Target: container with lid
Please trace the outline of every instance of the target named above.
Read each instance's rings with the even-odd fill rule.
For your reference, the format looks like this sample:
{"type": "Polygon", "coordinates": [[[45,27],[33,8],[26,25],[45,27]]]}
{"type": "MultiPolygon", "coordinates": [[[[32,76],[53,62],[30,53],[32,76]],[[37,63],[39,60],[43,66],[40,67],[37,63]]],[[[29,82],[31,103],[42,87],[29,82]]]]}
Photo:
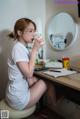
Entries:
{"type": "Polygon", "coordinates": [[[69,69],[70,67],[70,58],[68,57],[64,57],[63,59],[62,57],[63,66],[64,68],[69,69]]]}

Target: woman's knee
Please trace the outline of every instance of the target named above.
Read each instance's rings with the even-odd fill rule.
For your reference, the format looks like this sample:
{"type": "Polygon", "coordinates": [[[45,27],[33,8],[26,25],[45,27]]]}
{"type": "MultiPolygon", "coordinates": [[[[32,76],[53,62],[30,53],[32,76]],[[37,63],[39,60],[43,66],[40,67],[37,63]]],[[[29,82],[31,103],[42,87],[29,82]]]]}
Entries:
{"type": "Polygon", "coordinates": [[[45,81],[41,79],[40,78],[39,83],[40,87],[47,89],[47,85],[45,81]]]}

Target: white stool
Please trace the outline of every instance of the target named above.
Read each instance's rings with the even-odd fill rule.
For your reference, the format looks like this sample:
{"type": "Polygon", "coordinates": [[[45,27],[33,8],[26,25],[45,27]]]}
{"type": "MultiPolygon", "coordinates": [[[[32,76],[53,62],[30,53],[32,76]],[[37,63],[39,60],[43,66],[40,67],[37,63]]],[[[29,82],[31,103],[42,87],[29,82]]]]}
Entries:
{"type": "Polygon", "coordinates": [[[15,110],[10,107],[6,104],[5,100],[3,99],[4,100],[0,101],[0,110],[8,110],[9,112],[9,118],[12,119],[19,119],[24,118],[29,116],[35,111],[36,107],[36,105],[32,106],[31,108],[19,111],[20,110],[15,110]]]}

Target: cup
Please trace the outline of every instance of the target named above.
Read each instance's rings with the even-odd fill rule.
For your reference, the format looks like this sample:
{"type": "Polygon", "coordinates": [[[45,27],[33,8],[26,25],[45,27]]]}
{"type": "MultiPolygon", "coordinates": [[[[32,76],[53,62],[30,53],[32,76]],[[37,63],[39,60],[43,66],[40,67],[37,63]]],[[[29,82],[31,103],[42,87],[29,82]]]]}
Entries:
{"type": "Polygon", "coordinates": [[[41,33],[36,32],[34,36],[35,41],[36,40],[40,40],[41,41],[40,44],[43,45],[44,45],[45,42],[44,41],[42,37],[41,33]]]}
{"type": "Polygon", "coordinates": [[[70,67],[70,58],[69,57],[65,57],[63,58],[62,59],[63,63],[63,67],[67,69],[71,68],[70,67]]]}
{"type": "Polygon", "coordinates": [[[34,36],[34,40],[35,39],[42,37],[41,33],[35,32],[34,36]]]}

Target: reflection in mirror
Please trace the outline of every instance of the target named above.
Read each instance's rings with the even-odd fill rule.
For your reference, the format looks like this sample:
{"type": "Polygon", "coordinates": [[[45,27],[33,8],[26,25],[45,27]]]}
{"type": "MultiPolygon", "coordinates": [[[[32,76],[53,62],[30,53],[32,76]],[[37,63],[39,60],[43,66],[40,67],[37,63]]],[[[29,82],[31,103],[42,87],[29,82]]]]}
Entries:
{"type": "Polygon", "coordinates": [[[69,46],[69,43],[70,45],[73,39],[73,34],[70,32],[68,32],[66,36],[65,41],[66,46],[69,46]]]}
{"type": "Polygon", "coordinates": [[[77,31],[77,26],[73,19],[68,13],[63,12],[61,13],[60,13],[53,17],[51,21],[50,22],[49,26],[48,27],[48,38],[53,48],[58,50],[62,50],[66,48],[72,44],[75,39],[76,41],[77,31]]]}
{"type": "Polygon", "coordinates": [[[55,35],[51,34],[50,36],[50,40],[54,48],[59,49],[64,49],[66,44],[65,41],[66,40],[64,35],[63,34],[59,34],[55,35]]]}

